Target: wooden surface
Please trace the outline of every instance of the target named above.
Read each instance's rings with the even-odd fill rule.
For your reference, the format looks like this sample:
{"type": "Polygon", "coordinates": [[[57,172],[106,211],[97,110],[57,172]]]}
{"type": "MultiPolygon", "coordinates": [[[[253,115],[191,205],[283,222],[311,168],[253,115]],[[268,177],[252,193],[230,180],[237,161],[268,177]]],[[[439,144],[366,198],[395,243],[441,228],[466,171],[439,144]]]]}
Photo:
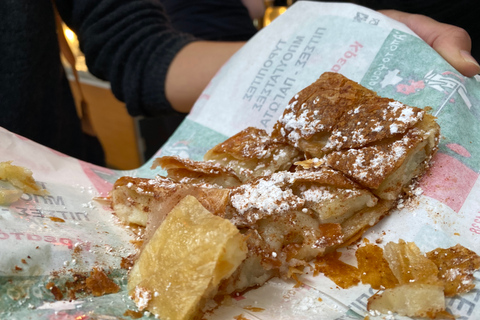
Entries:
{"type": "MultiPolygon", "coordinates": [[[[104,149],[105,153],[107,166],[111,168],[124,170],[138,168],[142,163],[138,146],[138,142],[134,120],[127,112],[124,104],[115,98],[109,89],[82,83],[81,83],[84,94],[88,104],[94,128],[104,149]]],[[[71,82],[72,91],[76,99],[78,99],[78,90],[76,84],[71,82]]]]}

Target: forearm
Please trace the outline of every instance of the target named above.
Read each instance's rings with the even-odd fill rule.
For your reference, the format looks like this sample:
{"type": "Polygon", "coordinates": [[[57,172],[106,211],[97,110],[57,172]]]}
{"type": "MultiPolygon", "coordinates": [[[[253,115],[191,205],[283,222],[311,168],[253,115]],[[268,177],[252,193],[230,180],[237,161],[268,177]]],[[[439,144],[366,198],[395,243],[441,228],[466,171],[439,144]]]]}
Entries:
{"type": "Polygon", "coordinates": [[[166,97],[175,110],[181,112],[189,112],[194,103],[217,72],[228,59],[244,45],[244,42],[222,42],[196,41],[185,46],[174,58],[168,70],[165,87],[166,97]]]}
{"type": "Polygon", "coordinates": [[[96,76],[110,82],[112,91],[119,100],[124,101],[130,114],[150,116],[168,113],[173,111],[166,97],[165,90],[165,82],[167,71],[172,61],[183,47],[194,40],[193,36],[174,30],[159,2],[154,0],[82,0],[76,1],[56,0],[63,12],[62,16],[77,34],[90,72],[96,76]]]}

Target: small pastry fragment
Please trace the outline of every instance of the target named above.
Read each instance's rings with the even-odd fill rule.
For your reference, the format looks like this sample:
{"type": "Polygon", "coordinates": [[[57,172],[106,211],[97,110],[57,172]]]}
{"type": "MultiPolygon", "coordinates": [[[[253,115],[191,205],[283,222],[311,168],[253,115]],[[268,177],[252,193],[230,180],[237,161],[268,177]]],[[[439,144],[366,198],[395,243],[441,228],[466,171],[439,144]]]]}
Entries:
{"type": "Polygon", "coordinates": [[[400,239],[398,243],[390,242],[385,245],[384,251],[384,255],[387,260],[392,271],[398,280],[400,284],[406,284],[417,283],[430,284],[440,286],[443,288],[443,284],[438,278],[438,269],[436,265],[423,254],[421,252],[414,242],[405,242],[404,240],[400,239]]]}
{"type": "Polygon", "coordinates": [[[209,161],[214,161],[226,167],[233,169],[242,180],[244,182],[256,177],[268,175],[278,171],[288,170],[294,161],[300,157],[299,151],[295,148],[285,143],[273,140],[265,130],[252,127],[248,127],[221,143],[209,150],[204,156],[204,160],[209,161]]]}
{"type": "MultiPolygon", "coordinates": [[[[445,299],[442,286],[422,283],[414,283],[410,284],[405,284],[387,289],[381,294],[378,293],[368,299],[367,309],[376,311],[384,314],[388,314],[393,312],[410,317],[418,317],[435,319],[437,314],[446,315],[445,310],[445,299]]],[[[450,319],[445,316],[440,319],[450,319]]]]}
{"type": "Polygon", "coordinates": [[[201,319],[206,302],[215,296],[222,280],[229,277],[246,257],[247,249],[244,237],[232,223],[225,219],[215,216],[207,210],[192,196],[186,196],[167,216],[143,250],[134,265],[128,279],[128,292],[141,310],[147,310],[162,319],[201,319]]]}
{"type": "Polygon", "coordinates": [[[437,313],[445,311],[444,285],[438,278],[438,268],[434,263],[421,253],[419,248],[412,242],[406,242],[400,238],[398,243],[391,242],[387,243],[384,249],[384,256],[388,263],[399,284],[392,288],[388,288],[381,293],[378,293],[368,299],[368,310],[374,310],[384,313],[393,312],[412,317],[433,317],[437,313]]]}
{"type": "Polygon", "coordinates": [[[427,258],[435,263],[438,268],[440,280],[444,283],[445,289],[445,296],[451,296],[471,291],[475,286],[473,282],[474,278],[473,273],[480,268],[480,258],[476,253],[458,244],[446,249],[438,248],[426,253],[427,258]]]}
{"type": "Polygon", "coordinates": [[[398,285],[399,282],[390,268],[388,262],[385,258],[383,249],[376,245],[368,243],[358,248],[355,253],[359,270],[361,275],[361,280],[363,284],[369,284],[372,288],[376,290],[392,288],[398,285]]]}
{"type": "MultiPolygon", "coordinates": [[[[390,242],[385,246],[383,256],[399,284],[392,283],[391,278],[379,278],[381,283],[373,282],[386,289],[382,292],[377,293],[368,299],[367,310],[383,313],[393,313],[413,317],[421,317],[435,319],[456,319],[446,310],[445,297],[467,292],[474,288],[473,279],[473,273],[480,268],[480,257],[470,250],[458,244],[446,249],[438,248],[423,255],[414,242],[406,242],[400,239],[398,243],[390,242]]],[[[371,248],[362,250],[356,255],[365,257],[364,251],[372,252],[371,248]]],[[[377,256],[383,250],[379,248],[375,251],[377,256]]],[[[369,248],[373,246],[368,244],[369,248]]]]}
{"type": "Polygon", "coordinates": [[[23,193],[29,193],[43,196],[48,194],[47,190],[44,189],[39,186],[33,177],[33,172],[29,169],[21,166],[13,165],[11,161],[7,161],[3,162],[0,162],[0,180],[4,180],[11,185],[0,188],[0,205],[7,205],[16,201],[21,197],[23,193]]]}

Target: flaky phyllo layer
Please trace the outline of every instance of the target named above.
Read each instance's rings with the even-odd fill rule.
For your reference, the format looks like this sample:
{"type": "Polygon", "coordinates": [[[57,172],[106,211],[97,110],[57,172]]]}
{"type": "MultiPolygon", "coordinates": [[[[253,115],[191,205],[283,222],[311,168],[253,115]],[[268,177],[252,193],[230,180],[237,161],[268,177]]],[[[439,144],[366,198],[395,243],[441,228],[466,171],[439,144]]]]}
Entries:
{"type": "Polygon", "coordinates": [[[147,227],[147,241],[156,237],[164,220],[178,203],[187,196],[194,196],[211,214],[225,219],[239,230],[248,249],[244,259],[237,262],[233,272],[218,282],[215,294],[231,293],[262,284],[273,276],[287,278],[299,272],[315,258],[358,239],[366,229],[374,225],[391,210],[410,185],[424,172],[437,148],[440,129],[432,116],[421,109],[382,97],[339,74],[325,72],[317,81],[301,91],[291,101],[269,135],[265,130],[249,127],[206,152],[203,162],[173,157],[157,158],[153,166],[160,166],[167,171],[167,176],[148,179],[123,177],[116,182],[111,194],[114,212],[126,223],[132,223],[147,227]]]}

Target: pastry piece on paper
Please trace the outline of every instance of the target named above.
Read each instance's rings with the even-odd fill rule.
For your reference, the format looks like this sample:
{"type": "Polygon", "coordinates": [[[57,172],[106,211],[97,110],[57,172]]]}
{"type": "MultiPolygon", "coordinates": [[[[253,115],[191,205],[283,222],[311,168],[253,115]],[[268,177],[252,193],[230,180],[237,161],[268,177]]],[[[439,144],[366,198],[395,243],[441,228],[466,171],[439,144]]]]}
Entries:
{"type": "Polygon", "coordinates": [[[435,263],[439,270],[439,278],[444,283],[445,289],[445,296],[453,296],[470,291],[475,287],[473,273],[480,268],[480,257],[474,252],[458,244],[446,249],[438,248],[426,253],[427,258],[435,263]]]}
{"type": "Polygon", "coordinates": [[[174,206],[187,195],[195,196],[206,209],[218,215],[223,215],[228,201],[229,190],[213,186],[179,183],[167,178],[158,176],[152,179],[140,178],[136,178],[124,176],[118,179],[115,183],[110,195],[112,208],[121,221],[127,224],[135,224],[145,227],[150,224],[149,228],[154,229],[159,226],[174,206]]]}
{"type": "Polygon", "coordinates": [[[225,219],[215,216],[209,212],[192,196],[187,196],[170,212],[165,220],[144,248],[129,275],[128,286],[129,295],[133,298],[140,310],[147,310],[162,319],[200,319],[206,302],[214,297],[222,280],[229,277],[246,257],[247,250],[244,237],[232,223],[225,219]]]}
{"type": "MultiPolygon", "coordinates": [[[[378,292],[368,299],[367,309],[372,312],[379,312],[384,314],[391,313],[413,317],[420,317],[434,319],[456,319],[446,310],[445,297],[467,292],[474,288],[473,279],[473,273],[480,268],[480,257],[472,251],[458,244],[447,249],[437,248],[425,254],[421,253],[419,248],[412,242],[406,242],[400,238],[398,243],[390,242],[382,249],[371,244],[357,250],[357,257],[368,248],[376,247],[376,252],[383,252],[383,257],[388,264],[390,270],[398,282],[392,285],[391,279],[386,283],[387,277],[376,278],[382,282],[373,281],[369,284],[383,285],[384,292],[378,292]]],[[[359,267],[364,274],[368,271],[366,264],[359,260],[359,267]]],[[[370,281],[375,277],[369,276],[370,281]]],[[[368,259],[368,254],[363,256],[368,259]]],[[[372,262],[373,258],[368,260],[372,262]]]]}
{"type": "Polygon", "coordinates": [[[325,72],[320,78],[310,85],[302,90],[291,99],[283,114],[275,125],[272,133],[272,137],[277,139],[284,140],[308,154],[312,157],[322,157],[325,153],[323,150],[335,126],[340,120],[343,114],[353,109],[352,104],[361,102],[375,93],[352,81],[337,73],[325,72]]]}
{"type": "Polygon", "coordinates": [[[363,87],[339,74],[326,72],[318,80],[294,97],[275,126],[272,134],[276,139],[286,141],[306,153],[308,157],[320,159],[323,165],[342,172],[353,180],[370,189],[379,197],[386,200],[395,200],[414,179],[422,174],[436,150],[439,137],[439,127],[432,116],[427,114],[422,109],[405,105],[391,99],[380,97],[374,92],[363,87]]]}
{"type": "Polygon", "coordinates": [[[275,173],[269,176],[258,178],[252,182],[243,185],[232,190],[225,217],[229,219],[244,233],[248,235],[249,254],[256,256],[266,270],[277,270],[280,276],[286,278],[291,275],[292,268],[305,266],[314,258],[344,243],[346,239],[343,230],[342,223],[365,210],[369,210],[377,206],[377,198],[367,190],[345,177],[342,173],[326,168],[310,171],[304,170],[293,172],[284,171],[275,173]]]}
{"type": "Polygon", "coordinates": [[[423,118],[424,111],[418,108],[407,106],[391,99],[380,97],[374,92],[337,73],[326,72],[315,82],[298,93],[289,103],[281,117],[274,126],[273,137],[286,140],[312,157],[320,157],[331,151],[363,147],[377,142],[403,134],[423,118]]]}
{"type": "Polygon", "coordinates": [[[344,150],[331,152],[325,156],[325,165],[340,171],[369,189],[382,199],[395,200],[401,194],[404,188],[410,184],[413,180],[424,172],[437,148],[439,133],[439,128],[432,116],[427,114],[424,119],[395,140],[391,139],[375,145],[369,145],[361,148],[344,150]]]}
{"type": "MultiPolygon", "coordinates": [[[[117,181],[112,196],[114,207],[119,208],[127,220],[132,209],[150,229],[152,235],[168,221],[170,209],[187,196],[193,195],[212,213],[233,223],[245,237],[248,250],[246,257],[229,277],[223,280],[216,289],[223,295],[261,285],[273,277],[289,278],[298,273],[314,259],[358,240],[365,231],[391,212],[409,185],[425,171],[431,158],[437,149],[439,128],[432,117],[419,108],[412,107],[384,98],[339,74],[325,73],[313,84],[303,90],[291,100],[282,117],[275,125],[271,137],[262,129],[248,128],[208,151],[204,161],[194,161],[177,157],[162,157],[154,161],[154,166],[160,166],[167,171],[167,177],[154,179],[161,182],[160,186],[144,188],[144,184],[156,184],[149,180],[131,178],[117,181]],[[151,217],[157,217],[157,223],[151,223],[151,217]]],[[[436,290],[441,282],[418,282],[423,290],[436,290]]],[[[137,295],[140,302],[143,295],[151,300],[151,292],[139,286],[137,295]]]]}
{"type": "Polygon", "coordinates": [[[152,165],[152,169],[159,166],[166,170],[169,178],[177,182],[196,184],[206,184],[215,185],[223,187],[234,187],[240,185],[241,181],[234,170],[212,161],[195,161],[175,156],[165,156],[160,158],[155,159],[152,165]]]}
{"type": "Polygon", "coordinates": [[[418,317],[435,319],[437,314],[445,316],[436,319],[455,319],[445,317],[449,314],[445,314],[445,298],[442,286],[422,283],[413,283],[400,285],[393,288],[386,289],[382,294],[378,293],[368,299],[367,309],[385,314],[394,313],[411,317],[418,317]]]}
{"type": "Polygon", "coordinates": [[[268,175],[278,171],[288,170],[292,165],[296,159],[300,158],[300,153],[296,148],[284,143],[278,141],[274,141],[265,130],[252,127],[248,127],[225,141],[208,150],[203,159],[209,161],[214,161],[226,167],[233,169],[242,180],[244,182],[256,177],[268,175]]]}
{"type": "Polygon", "coordinates": [[[5,188],[0,188],[0,205],[7,205],[16,201],[20,198],[23,193],[29,193],[43,196],[48,194],[47,190],[44,189],[39,186],[33,177],[33,172],[29,169],[21,166],[13,165],[11,161],[7,161],[3,162],[0,162],[0,180],[3,180],[12,185],[5,188]]]}

